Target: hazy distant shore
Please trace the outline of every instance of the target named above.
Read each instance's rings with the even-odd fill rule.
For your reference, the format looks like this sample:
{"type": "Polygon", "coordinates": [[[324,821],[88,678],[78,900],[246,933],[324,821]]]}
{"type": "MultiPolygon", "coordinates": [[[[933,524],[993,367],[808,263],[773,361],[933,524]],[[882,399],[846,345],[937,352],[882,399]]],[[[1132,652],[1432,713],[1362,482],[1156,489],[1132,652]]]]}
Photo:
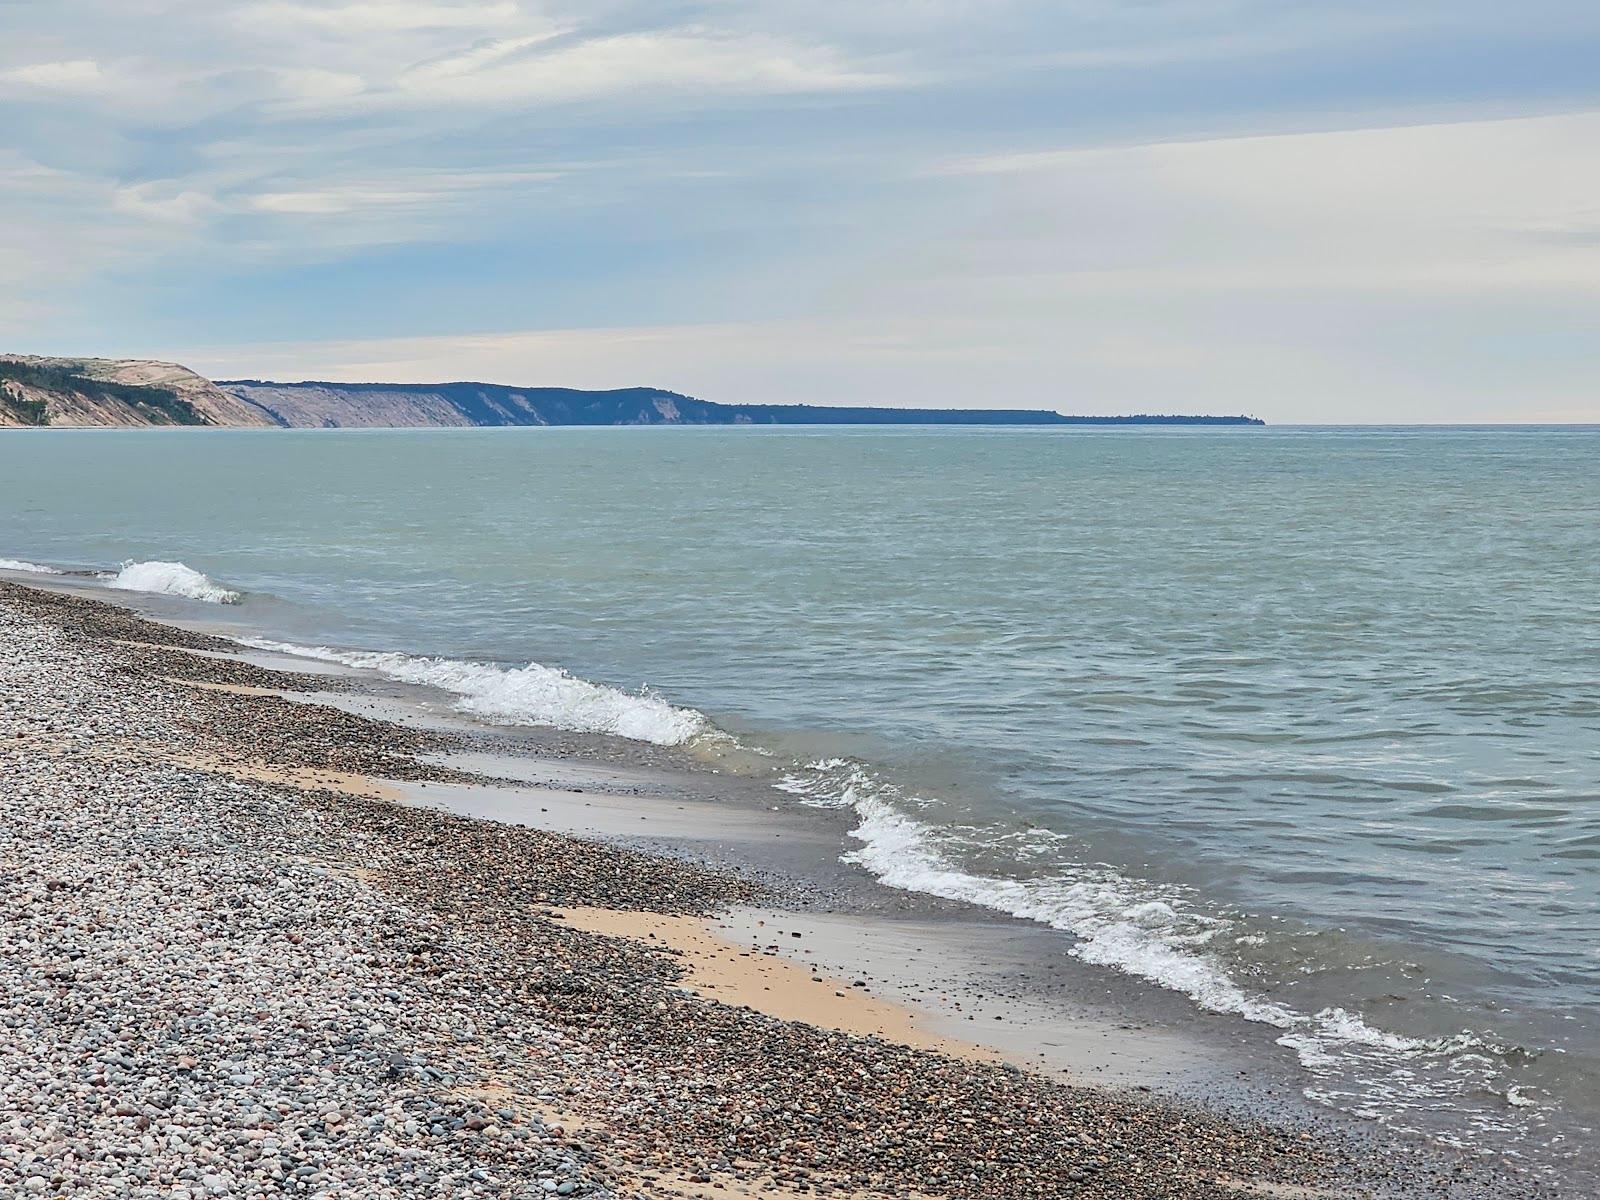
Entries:
{"type": "MultiPolygon", "coordinates": [[[[361,681],[278,671],[240,660],[232,643],[154,623],[107,604],[0,583],[8,900],[7,994],[42,1013],[1,1051],[25,1121],[0,1163],[5,1188],[77,1195],[278,1194],[434,1195],[752,1195],[1200,1197],[1266,1193],[1275,1185],[1335,1187],[1329,1194],[1515,1195],[1504,1182],[1480,1191],[1451,1159],[1407,1158],[1395,1178],[1356,1174],[1350,1149],[1297,1128],[1220,1117],[1136,1095],[1075,1088],[1004,1065],[1002,1052],[941,1032],[903,1004],[767,948],[820,923],[738,920],[755,903],[784,912],[785,898],[750,878],[525,825],[465,818],[416,801],[491,806],[511,793],[463,768],[473,737],[364,717],[361,681]]],[[[681,834],[696,818],[684,804],[629,807],[629,793],[650,790],[595,755],[527,759],[517,795],[547,811],[546,824],[584,823],[600,838],[644,813],[680,809],[681,834]]]]}
{"type": "Polygon", "coordinates": [[[0,427],[153,427],[386,428],[778,425],[796,426],[855,425],[1053,426],[1066,425],[1262,425],[1259,419],[1243,416],[1181,415],[1066,415],[1044,408],[926,408],[713,402],[657,387],[594,389],[464,382],[393,383],[287,382],[248,379],[213,382],[179,364],[152,361],[28,356],[0,352],[0,427]]]}

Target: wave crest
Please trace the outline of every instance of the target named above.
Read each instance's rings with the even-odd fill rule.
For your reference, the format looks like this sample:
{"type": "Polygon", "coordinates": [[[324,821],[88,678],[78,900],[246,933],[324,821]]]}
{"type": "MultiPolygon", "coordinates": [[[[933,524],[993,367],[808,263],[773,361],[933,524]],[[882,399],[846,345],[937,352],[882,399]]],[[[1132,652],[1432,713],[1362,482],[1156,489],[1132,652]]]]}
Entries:
{"type": "Polygon", "coordinates": [[[6,558],[0,558],[0,570],[45,575],[61,575],[66,573],[59,569],[45,565],[37,564],[31,562],[6,558]]]}
{"type": "Polygon", "coordinates": [[[242,638],[245,645],[371,670],[397,681],[436,687],[457,696],[456,710],[502,724],[547,726],[577,732],[608,734],[663,746],[680,746],[714,731],[707,717],[694,709],[675,706],[647,689],[631,692],[578,678],[562,670],[534,662],[518,669],[443,658],[414,657],[390,652],[345,651],[242,638]]]}
{"type": "Polygon", "coordinates": [[[123,563],[119,571],[106,577],[107,587],[120,590],[176,596],[216,604],[235,604],[240,602],[241,595],[216,583],[200,572],[180,562],[154,561],[130,561],[123,563]]]}
{"type": "MultiPolygon", "coordinates": [[[[1237,921],[1202,911],[1177,889],[1160,887],[1128,877],[1105,865],[1071,863],[1052,853],[1050,872],[1031,878],[1010,878],[963,869],[959,847],[947,844],[952,832],[918,819],[914,813],[925,804],[857,762],[832,759],[809,764],[785,777],[777,786],[811,805],[854,810],[859,822],[849,835],[861,844],[842,857],[860,865],[889,887],[975,904],[1067,932],[1077,939],[1068,952],[1085,962],[1110,967],[1188,996],[1204,1011],[1237,1016],[1279,1030],[1278,1044],[1294,1051],[1302,1067],[1315,1076],[1336,1074],[1379,1086],[1399,1108],[1459,1092],[1459,1079],[1430,1080],[1441,1071],[1467,1072],[1468,1053],[1486,1053],[1472,1073],[1491,1081],[1506,1050],[1468,1031],[1437,1038],[1413,1038],[1375,1028],[1359,1014],[1337,1006],[1310,1013],[1270,999],[1236,979],[1215,949],[1240,933],[1237,921]]],[[[1530,1106],[1537,1102],[1524,1099],[1509,1103],[1530,1106]]]]}

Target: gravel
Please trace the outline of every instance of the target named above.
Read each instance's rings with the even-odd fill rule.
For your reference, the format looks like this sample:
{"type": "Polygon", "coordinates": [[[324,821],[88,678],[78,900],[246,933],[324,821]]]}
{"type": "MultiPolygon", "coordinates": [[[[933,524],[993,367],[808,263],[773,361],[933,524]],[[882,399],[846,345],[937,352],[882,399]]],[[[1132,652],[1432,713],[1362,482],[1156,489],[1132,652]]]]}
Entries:
{"type": "Polygon", "coordinates": [[[257,687],[326,688],[300,677],[183,652],[228,644],[156,625],[111,606],[0,585],[0,1195],[88,1197],[644,1197],[733,1194],[1058,1198],[1235,1198],[1262,1185],[1337,1185],[1339,1195],[1543,1195],[1522,1181],[1483,1184],[1468,1158],[1406,1159],[1399,1173],[1323,1136],[1064,1085],[1014,1070],[791,1023],[684,993],[671,954],[573,929],[545,914],[550,906],[579,904],[696,914],[761,897],[758,885],[734,876],[620,848],[373,800],[250,781],[173,762],[173,754],[333,768],[404,778],[461,778],[415,759],[450,740],[313,705],[187,687],[171,678],[257,687]]]}

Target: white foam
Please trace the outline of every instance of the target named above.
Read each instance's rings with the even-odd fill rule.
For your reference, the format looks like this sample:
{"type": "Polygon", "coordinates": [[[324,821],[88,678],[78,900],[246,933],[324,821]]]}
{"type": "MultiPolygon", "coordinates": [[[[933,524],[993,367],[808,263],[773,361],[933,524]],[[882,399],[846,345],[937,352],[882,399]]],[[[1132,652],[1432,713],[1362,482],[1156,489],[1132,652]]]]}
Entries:
{"type": "Polygon", "coordinates": [[[176,596],[211,603],[232,604],[240,602],[241,595],[216,583],[200,572],[180,562],[152,561],[139,562],[129,561],[123,563],[119,571],[104,577],[109,587],[120,590],[176,596]]]}
{"type": "Polygon", "coordinates": [[[694,709],[675,706],[647,689],[630,692],[574,677],[562,670],[533,662],[519,669],[443,658],[414,657],[395,653],[335,650],[325,647],[310,647],[246,638],[243,644],[373,671],[397,681],[436,687],[457,696],[456,709],[500,724],[546,726],[579,732],[602,733],[665,746],[681,745],[715,733],[706,717],[694,709]]]}
{"type": "MultiPolygon", "coordinates": [[[[1358,1014],[1337,1006],[1309,1014],[1260,995],[1235,980],[1212,947],[1260,939],[1243,933],[1233,919],[1201,912],[1181,891],[1134,880],[1106,866],[1076,865],[1057,854],[1048,871],[1034,878],[1007,878],[967,871],[957,865],[960,847],[944,845],[962,832],[920,821],[912,814],[924,804],[859,765],[832,758],[787,775],[778,786],[811,805],[853,808],[860,820],[850,835],[862,844],[844,857],[865,867],[887,886],[973,903],[1071,933],[1078,940],[1069,952],[1085,961],[1114,968],[1190,997],[1202,1009],[1265,1024],[1282,1032],[1277,1043],[1294,1050],[1302,1066],[1314,1074],[1370,1074],[1367,1065],[1386,1077],[1393,1071],[1411,1077],[1403,1063],[1452,1063],[1467,1051],[1486,1048],[1484,1042],[1467,1032],[1436,1039],[1414,1039],[1372,1027],[1358,1014]]],[[[1419,1079],[1409,1079],[1419,1093],[1432,1086],[1419,1079]]]]}
{"type": "Polygon", "coordinates": [[[5,558],[0,558],[0,570],[16,572],[49,575],[60,575],[65,573],[57,568],[20,560],[5,558]]]}
{"type": "Polygon", "coordinates": [[[1179,904],[1105,867],[1024,880],[974,874],[956,867],[937,849],[938,832],[895,807],[873,789],[851,786],[846,794],[862,820],[851,835],[863,844],[845,857],[862,865],[889,886],[982,905],[1072,933],[1079,940],[1071,952],[1088,963],[1111,966],[1185,994],[1210,1011],[1240,1015],[1285,1029],[1297,1023],[1293,1012],[1249,996],[1211,956],[1198,951],[1217,934],[1223,923],[1179,904]]]}

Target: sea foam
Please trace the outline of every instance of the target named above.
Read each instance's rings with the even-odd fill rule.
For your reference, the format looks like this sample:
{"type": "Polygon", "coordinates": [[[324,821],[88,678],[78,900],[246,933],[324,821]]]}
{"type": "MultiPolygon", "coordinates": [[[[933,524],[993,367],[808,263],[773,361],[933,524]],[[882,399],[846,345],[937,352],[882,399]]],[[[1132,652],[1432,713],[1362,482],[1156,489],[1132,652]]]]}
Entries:
{"type": "Polygon", "coordinates": [[[47,575],[60,575],[65,573],[57,568],[25,561],[6,558],[0,558],[0,570],[47,575]]]}
{"type": "Polygon", "coordinates": [[[123,562],[119,572],[103,576],[108,587],[120,590],[176,596],[216,604],[235,604],[241,600],[240,594],[216,583],[200,572],[182,563],[161,561],[123,562]]]}
{"type": "Polygon", "coordinates": [[[444,658],[414,657],[396,653],[339,650],[241,638],[244,645],[371,670],[398,681],[435,687],[457,696],[456,710],[497,723],[548,726],[576,732],[602,733],[665,746],[678,746],[714,732],[706,716],[693,709],[675,706],[647,689],[631,692],[578,678],[558,669],[534,662],[518,669],[444,658]]]}
{"type": "MultiPolygon", "coordinates": [[[[779,786],[811,805],[854,809],[859,822],[849,835],[861,845],[844,855],[891,887],[979,905],[1067,932],[1077,939],[1069,952],[1083,961],[1112,968],[1186,995],[1205,1011],[1236,1016],[1280,1030],[1278,1043],[1294,1051],[1302,1066],[1314,1075],[1376,1072],[1386,1078],[1396,1071],[1410,1079],[1409,1096],[1393,1096],[1400,1107],[1425,1101],[1433,1085],[1401,1063],[1462,1067],[1460,1055],[1504,1052],[1468,1031],[1433,1039],[1412,1038],[1375,1028],[1354,1012],[1336,1007],[1308,1013],[1268,999],[1238,982],[1212,947],[1238,935],[1233,920],[1204,912],[1177,891],[1129,878],[1105,865],[1072,864],[1056,853],[1049,870],[1031,878],[1007,878],[964,869],[945,847],[949,833],[914,816],[920,802],[858,762],[834,758],[807,765],[786,776],[779,786]]],[[[1491,1059],[1480,1058],[1486,1076],[1495,1073],[1491,1059]]]]}
{"type": "MultiPolygon", "coordinates": [[[[1305,1012],[1266,998],[1234,978],[1215,948],[1247,936],[1229,917],[1211,914],[1178,890],[1132,879],[1105,865],[1075,864],[1054,845],[1041,847],[1049,868],[1030,878],[1012,878],[966,869],[952,831],[917,818],[924,803],[857,761],[835,758],[796,767],[777,785],[810,805],[853,810],[858,820],[850,836],[859,844],[842,857],[860,865],[889,887],[980,905],[1069,933],[1076,939],[1069,952],[1086,962],[1113,968],[1188,996],[1202,1009],[1268,1025],[1310,1074],[1382,1078],[1398,1108],[1428,1103],[1430,1067],[1460,1068],[1459,1055],[1494,1049],[1467,1032],[1439,1039],[1413,1039],[1379,1029],[1344,1007],[1305,1012]],[[1412,1081],[1401,1088],[1392,1083],[1396,1074],[1412,1081]]],[[[243,645],[371,670],[397,681],[433,686],[456,696],[456,710],[492,721],[609,734],[669,747],[706,739],[737,745],[695,709],[675,706],[647,689],[631,692],[588,681],[539,663],[516,668],[442,658],[313,647],[245,637],[243,645]]],[[[1489,1059],[1482,1059],[1487,1077],[1495,1073],[1489,1059]]],[[[1035,830],[1046,841],[1064,839],[1035,830]]]]}
{"type": "Polygon", "coordinates": [[[910,815],[917,802],[861,765],[835,759],[813,765],[816,776],[790,775],[784,787],[817,803],[830,795],[856,812],[859,822],[849,835],[862,844],[845,855],[891,887],[976,904],[1072,933],[1078,940],[1072,952],[1085,961],[1113,967],[1186,994],[1209,1011],[1242,1015],[1286,1029],[1297,1024],[1295,1015],[1283,1007],[1253,998],[1202,948],[1227,928],[1225,920],[1205,915],[1175,896],[1161,894],[1106,867],[1056,868],[1034,879],[1011,879],[964,870],[942,848],[938,829],[910,815]]]}

